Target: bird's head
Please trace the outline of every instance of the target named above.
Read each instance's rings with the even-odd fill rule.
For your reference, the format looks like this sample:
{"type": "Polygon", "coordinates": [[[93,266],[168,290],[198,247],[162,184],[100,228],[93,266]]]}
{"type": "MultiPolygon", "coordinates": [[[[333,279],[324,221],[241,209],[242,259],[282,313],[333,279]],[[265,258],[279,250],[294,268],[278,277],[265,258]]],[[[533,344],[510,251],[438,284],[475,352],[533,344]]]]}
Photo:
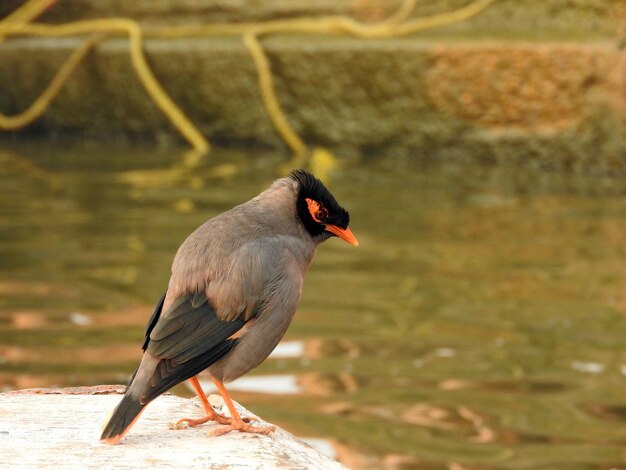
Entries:
{"type": "Polygon", "coordinates": [[[323,239],[332,236],[336,236],[357,247],[359,242],[349,228],[349,213],[339,205],[333,196],[320,180],[304,170],[300,169],[293,171],[289,176],[298,183],[298,191],[296,204],[297,214],[308,233],[314,238],[323,239]]]}

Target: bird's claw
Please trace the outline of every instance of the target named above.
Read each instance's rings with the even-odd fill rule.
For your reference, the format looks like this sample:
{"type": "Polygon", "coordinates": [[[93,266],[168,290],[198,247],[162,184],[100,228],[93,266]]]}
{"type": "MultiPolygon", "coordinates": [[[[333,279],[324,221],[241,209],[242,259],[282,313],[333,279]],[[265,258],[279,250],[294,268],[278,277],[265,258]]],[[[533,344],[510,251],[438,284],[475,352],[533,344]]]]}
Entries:
{"type": "MultiPolygon", "coordinates": [[[[174,423],[169,424],[170,429],[179,430],[184,429],[190,427],[195,427],[203,424],[210,421],[214,421],[220,424],[231,426],[232,424],[232,418],[224,416],[218,413],[213,413],[198,419],[184,418],[179,420],[174,423]]],[[[251,418],[242,418],[243,423],[249,423],[251,418]]]]}
{"type": "Polygon", "coordinates": [[[249,418],[244,418],[242,421],[233,423],[227,426],[213,429],[208,432],[208,435],[213,437],[220,436],[232,431],[235,431],[247,433],[253,433],[265,435],[268,435],[276,430],[276,427],[272,425],[266,427],[254,426],[249,424],[249,418]]]}

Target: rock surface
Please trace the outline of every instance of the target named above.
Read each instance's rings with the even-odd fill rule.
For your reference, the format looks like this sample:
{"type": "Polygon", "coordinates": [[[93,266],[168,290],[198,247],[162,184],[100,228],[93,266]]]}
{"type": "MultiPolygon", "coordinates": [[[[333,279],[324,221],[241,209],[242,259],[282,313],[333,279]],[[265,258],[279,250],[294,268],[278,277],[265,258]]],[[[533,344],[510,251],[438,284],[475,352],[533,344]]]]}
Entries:
{"type": "MultiPolygon", "coordinates": [[[[338,469],[345,468],[280,428],[268,437],[253,434],[231,433],[218,437],[211,437],[206,434],[219,425],[211,424],[180,430],[171,430],[168,424],[183,417],[201,417],[202,410],[197,399],[187,399],[165,394],[150,404],[127,436],[118,445],[109,446],[99,442],[100,428],[120,398],[118,387],[85,387],[70,389],[34,389],[0,394],[0,454],[2,458],[2,468],[76,468],[85,469],[116,468],[122,469],[141,468],[195,468],[324,469],[338,469]]],[[[211,404],[220,412],[226,414],[221,397],[210,395],[211,404]]],[[[241,415],[253,418],[257,424],[263,426],[268,424],[238,405],[241,415]]]]}

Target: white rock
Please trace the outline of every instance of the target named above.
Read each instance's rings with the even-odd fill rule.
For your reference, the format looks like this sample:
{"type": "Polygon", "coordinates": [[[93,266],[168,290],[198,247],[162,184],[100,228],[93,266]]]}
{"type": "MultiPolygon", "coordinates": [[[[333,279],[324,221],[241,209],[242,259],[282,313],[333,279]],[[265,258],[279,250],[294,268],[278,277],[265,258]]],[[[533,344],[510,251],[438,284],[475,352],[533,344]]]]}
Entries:
{"type": "MultiPolygon", "coordinates": [[[[181,468],[194,469],[220,468],[253,469],[344,469],[341,465],[278,427],[270,436],[233,432],[217,437],[207,436],[208,431],[219,425],[208,423],[199,427],[180,430],[170,430],[168,424],[184,417],[199,418],[204,413],[197,399],[186,399],[170,395],[160,396],[149,405],[134,426],[118,445],[110,446],[99,442],[100,430],[108,416],[121,398],[120,394],[105,394],[104,387],[12,392],[0,394],[0,452],[3,469],[98,469],[105,468],[128,469],[140,468],[161,469],[181,468]]],[[[238,405],[241,416],[254,417],[256,425],[265,426],[269,425],[238,405]]],[[[219,405],[222,397],[210,396],[211,403],[219,405]]]]}

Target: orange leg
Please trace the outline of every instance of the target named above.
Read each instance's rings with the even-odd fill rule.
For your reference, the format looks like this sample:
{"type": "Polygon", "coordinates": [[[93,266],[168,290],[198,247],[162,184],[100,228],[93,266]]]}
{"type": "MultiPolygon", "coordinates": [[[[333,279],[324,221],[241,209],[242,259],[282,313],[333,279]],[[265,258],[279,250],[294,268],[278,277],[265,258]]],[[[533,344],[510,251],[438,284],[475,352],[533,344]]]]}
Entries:
{"type": "Polygon", "coordinates": [[[208,400],[196,376],[189,379],[190,382],[201,402],[206,414],[203,418],[197,419],[185,418],[181,419],[174,424],[175,429],[180,429],[186,426],[193,427],[203,424],[209,421],[215,421],[221,424],[231,425],[232,419],[219,414],[213,409],[208,400]]]}
{"type": "Polygon", "coordinates": [[[248,419],[242,419],[236,409],[229,394],[224,385],[221,381],[212,376],[211,377],[212,379],[225,402],[230,412],[232,419],[228,426],[214,430],[211,434],[215,436],[222,435],[234,430],[241,432],[257,433],[267,435],[275,430],[275,426],[263,427],[253,426],[244,422],[248,419]]]}

